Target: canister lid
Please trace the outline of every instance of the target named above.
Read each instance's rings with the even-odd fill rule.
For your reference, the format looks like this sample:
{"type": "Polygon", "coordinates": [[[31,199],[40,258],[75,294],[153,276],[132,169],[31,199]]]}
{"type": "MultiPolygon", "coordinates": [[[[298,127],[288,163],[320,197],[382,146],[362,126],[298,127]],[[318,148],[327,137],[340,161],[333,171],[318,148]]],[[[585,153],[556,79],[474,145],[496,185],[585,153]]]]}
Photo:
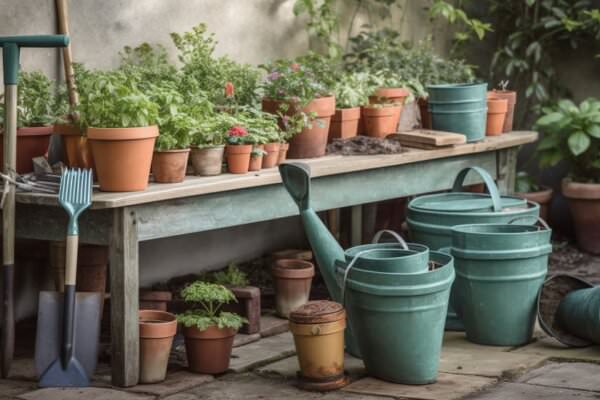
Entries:
{"type": "MultiPolygon", "coordinates": [[[[485,194],[463,193],[448,193],[433,195],[422,196],[415,199],[410,203],[412,208],[430,211],[455,212],[489,212],[493,211],[493,202],[491,197],[485,194]]],[[[523,199],[514,197],[504,196],[499,199],[503,210],[514,208],[527,207],[527,201],[523,199]]]]}
{"type": "Polygon", "coordinates": [[[345,311],[341,304],[332,301],[322,300],[310,301],[292,311],[289,318],[293,322],[302,324],[323,323],[338,321],[345,318],[345,311]]]}

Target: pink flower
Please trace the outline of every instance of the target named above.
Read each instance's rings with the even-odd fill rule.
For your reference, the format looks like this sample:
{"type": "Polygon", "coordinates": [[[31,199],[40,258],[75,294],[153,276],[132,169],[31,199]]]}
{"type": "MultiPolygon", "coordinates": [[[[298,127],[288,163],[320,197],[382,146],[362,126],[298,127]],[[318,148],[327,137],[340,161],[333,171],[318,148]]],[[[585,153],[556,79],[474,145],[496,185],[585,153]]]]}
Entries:
{"type": "Polygon", "coordinates": [[[294,71],[298,71],[300,68],[300,64],[296,63],[292,63],[294,64],[291,64],[290,68],[294,71]]]}
{"type": "Polygon", "coordinates": [[[235,126],[231,128],[230,128],[228,132],[229,137],[230,136],[241,137],[247,136],[248,132],[247,131],[244,127],[239,126],[235,126]]]}
{"type": "Polygon", "coordinates": [[[274,81],[278,79],[281,75],[279,72],[275,71],[272,71],[267,77],[268,80],[270,81],[274,81]]]}
{"type": "Polygon", "coordinates": [[[225,85],[225,96],[229,98],[234,96],[235,90],[234,86],[232,82],[227,82],[225,85]]]}

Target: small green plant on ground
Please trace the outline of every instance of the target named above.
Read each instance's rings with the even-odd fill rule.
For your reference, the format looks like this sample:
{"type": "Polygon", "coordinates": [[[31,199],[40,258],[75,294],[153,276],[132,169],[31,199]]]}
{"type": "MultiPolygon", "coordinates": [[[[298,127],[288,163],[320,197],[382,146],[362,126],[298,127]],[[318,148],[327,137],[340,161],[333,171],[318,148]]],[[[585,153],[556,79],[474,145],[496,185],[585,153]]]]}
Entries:
{"type": "Polygon", "coordinates": [[[541,187],[537,183],[535,179],[525,171],[521,171],[517,173],[515,184],[515,192],[520,193],[528,193],[540,191],[541,187]]]}
{"type": "Polygon", "coordinates": [[[246,273],[240,270],[238,266],[234,263],[230,263],[227,268],[221,271],[214,272],[212,275],[212,279],[214,283],[219,284],[225,286],[244,287],[249,285],[249,281],[246,273]]]}
{"type": "Polygon", "coordinates": [[[225,304],[237,301],[235,297],[231,291],[222,285],[199,281],[196,281],[182,289],[181,296],[186,303],[190,303],[196,308],[189,310],[182,314],[177,315],[177,321],[186,327],[195,327],[202,331],[207,329],[212,326],[216,326],[220,329],[228,328],[235,329],[239,329],[247,320],[234,313],[226,312],[221,311],[221,307],[225,304]]]}

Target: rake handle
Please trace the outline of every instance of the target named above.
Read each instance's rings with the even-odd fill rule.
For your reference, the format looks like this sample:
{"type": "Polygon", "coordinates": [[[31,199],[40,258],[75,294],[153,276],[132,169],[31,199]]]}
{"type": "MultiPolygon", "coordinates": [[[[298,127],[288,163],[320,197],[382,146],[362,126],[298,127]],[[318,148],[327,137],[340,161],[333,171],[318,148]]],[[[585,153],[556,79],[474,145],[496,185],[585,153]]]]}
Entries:
{"type": "Polygon", "coordinates": [[[63,337],[61,353],[61,362],[65,370],[73,355],[74,319],[75,313],[76,280],[78,248],[79,235],[68,235],[66,241],[65,285],[64,291],[63,316],[63,337]]]}

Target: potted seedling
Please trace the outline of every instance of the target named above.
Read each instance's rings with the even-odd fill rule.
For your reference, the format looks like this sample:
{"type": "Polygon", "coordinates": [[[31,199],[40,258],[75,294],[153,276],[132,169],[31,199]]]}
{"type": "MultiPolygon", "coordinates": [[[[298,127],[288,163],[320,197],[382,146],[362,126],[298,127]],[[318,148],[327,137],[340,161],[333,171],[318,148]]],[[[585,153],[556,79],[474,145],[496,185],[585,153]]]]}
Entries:
{"type": "Polygon", "coordinates": [[[600,100],[593,98],[588,98],[577,105],[570,100],[562,99],[556,105],[543,108],[543,114],[535,124],[545,135],[538,145],[537,150],[540,155],[540,163],[542,167],[555,165],[564,159],[569,167],[569,174],[562,182],[562,192],[569,202],[574,221],[577,241],[580,248],[591,253],[600,254],[600,190],[600,128],[600,100]]]}
{"type": "Polygon", "coordinates": [[[238,315],[220,310],[224,305],[235,301],[235,297],[229,289],[221,285],[201,281],[197,281],[182,289],[181,296],[186,303],[190,303],[194,307],[182,314],[177,314],[177,320],[183,327],[188,365],[189,369],[194,372],[208,374],[218,374],[224,372],[228,369],[234,337],[238,330],[247,321],[238,315]]]}
{"type": "Polygon", "coordinates": [[[196,175],[207,176],[219,175],[222,171],[222,167],[225,147],[225,141],[226,133],[230,126],[234,123],[229,115],[222,113],[215,113],[208,116],[201,121],[196,132],[192,137],[192,142],[191,159],[193,168],[196,175]]]}
{"type": "Polygon", "coordinates": [[[522,171],[517,174],[515,182],[515,195],[530,201],[540,204],[540,217],[546,221],[548,218],[548,210],[552,199],[553,193],[552,188],[538,184],[534,178],[525,171],[522,171]]]}
{"type": "Polygon", "coordinates": [[[503,99],[507,100],[507,110],[503,124],[502,132],[509,132],[513,130],[514,110],[516,105],[517,97],[517,91],[508,90],[509,80],[504,80],[499,83],[498,88],[493,90],[492,93],[496,98],[503,99]]]}
{"type": "Polygon", "coordinates": [[[381,137],[375,134],[369,133],[369,119],[373,130],[378,130],[374,126],[379,126],[383,116],[390,112],[393,113],[388,133],[395,133],[398,127],[403,106],[405,102],[410,95],[410,91],[406,88],[404,83],[393,74],[387,71],[380,71],[370,78],[372,81],[371,86],[376,86],[369,98],[369,106],[365,110],[367,134],[370,136],[381,137]]]}
{"type": "Polygon", "coordinates": [[[369,101],[368,96],[368,85],[367,83],[368,75],[363,73],[356,73],[352,74],[348,73],[341,76],[335,86],[336,110],[331,122],[329,134],[329,142],[336,138],[345,139],[356,136],[358,133],[361,114],[361,107],[367,105],[369,101]]]}
{"type": "Polygon", "coordinates": [[[251,154],[253,147],[254,138],[249,135],[247,130],[244,126],[236,125],[230,128],[227,132],[226,140],[227,144],[226,149],[226,154],[228,170],[230,173],[239,174],[243,174],[248,172],[251,154]]]}

